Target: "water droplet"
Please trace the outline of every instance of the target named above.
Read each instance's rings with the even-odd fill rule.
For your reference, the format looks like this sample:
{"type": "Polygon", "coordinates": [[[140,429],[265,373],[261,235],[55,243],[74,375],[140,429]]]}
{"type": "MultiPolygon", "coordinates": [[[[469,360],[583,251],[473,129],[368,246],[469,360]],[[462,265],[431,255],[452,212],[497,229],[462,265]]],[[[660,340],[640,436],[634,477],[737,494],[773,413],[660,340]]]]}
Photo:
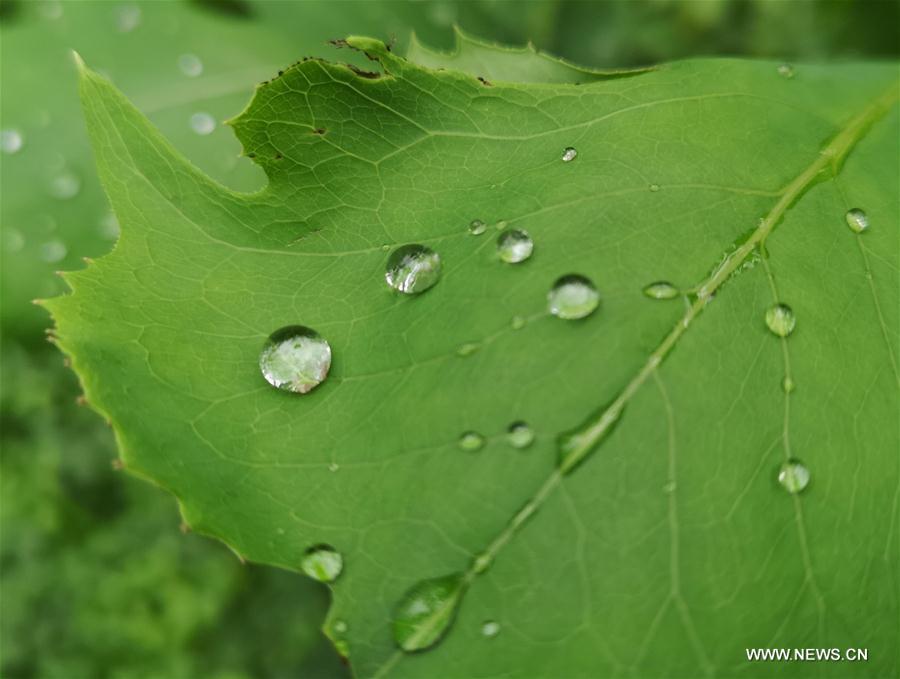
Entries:
{"type": "Polygon", "coordinates": [[[563,162],[569,162],[575,159],[578,153],[576,149],[572,147],[567,147],[564,151],[562,158],[563,162]]]}
{"type": "Polygon", "coordinates": [[[658,184],[652,183],[654,184],[650,184],[648,188],[652,192],[657,192],[660,190],[660,186],[658,184]]]}
{"type": "Polygon", "coordinates": [[[334,473],[340,470],[340,465],[334,462],[333,462],[328,465],[328,470],[333,473],[334,473]]]}
{"type": "Polygon", "coordinates": [[[24,248],[25,242],[24,235],[18,230],[10,227],[2,230],[4,250],[8,253],[20,252],[24,248]]]}
{"type": "Polygon", "coordinates": [[[810,473],[808,468],[798,460],[793,458],[786,461],[781,467],[778,474],[778,481],[789,493],[796,494],[802,491],[808,486],[810,479],[810,473]]]}
{"type": "Polygon", "coordinates": [[[44,261],[50,263],[58,262],[64,259],[67,254],[67,247],[61,240],[53,240],[42,244],[40,247],[40,258],[44,261]]]}
{"type": "Polygon", "coordinates": [[[481,631],[482,635],[489,638],[496,636],[500,630],[500,626],[497,622],[493,621],[486,621],[482,626],[481,631]]]}
{"type": "Polygon", "coordinates": [[[342,555],[332,547],[323,543],[309,548],[304,555],[301,562],[301,570],[311,577],[319,581],[329,583],[337,579],[342,570],[343,564],[342,555]]]}
{"type": "Polygon", "coordinates": [[[785,393],[792,393],[796,387],[795,383],[792,378],[786,376],[783,379],[782,384],[782,388],[785,393]]]}
{"type": "Polygon", "coordinates": [[[481,345],[478,343],[471,342],[469,343],[465,343],[459,346],[456,351],[457,355],[461,357],[465,357],[473,354],[478,351],[481,345]]]}
{"type": "Polygon", "coordinates": [[[790,307],[785,304],[780,303],[771,307],[766,313],[765,320],[767,325],[771,332],[780,337],[786,337],[792,333],[796,324],[796,319],[794,313],[790,307]]]}
{"type": "Polygon", "coordinates": [[[575,274],[570,274],[557,279],[548,295],[548,306],[550,313],[562,319],[570,320],[583,318],[591,314],[599,306],[600,296],[591,280],[581,275],[575,274]]]}
{"type": "Polygon", "coordinates": [[[196,133],[203,136],[211,134],[215,129],[216,125],[216,121],[209,113],[203,112],[198,112],[191,115],[190,120],[190,128],[196,133]]]}
{"type": "Polygon", "coordinates": [[[306,394],[322,382],[328,374],[331,362],[331,350],[329,344],[315,331],[304,326],[295,325],[282,328],[271,335],[264,346],[259,358],[260,369],[267,382],[277,388],[295,393],[306,394]]]}
{"type": "Polygon", "coordinates": [[[779,75],[785,78],[790,79],[795,76],[795,71],[793,67],[789,64],[785,63],[778,66],[777,71],[779,75]]]}
{"type": "Polygon", "coordinates": [[[438,282],[441,272],[441,263],[440,256],[429,248],[416,244],[399,247],[389,256],[385,275],[387,283],[393,288],[405,294],[414,294],[421,293],[429,289],[438,282]]]}
{"type": "Polygon", "coordinates": [[[530,445],[534,441],[535,435],[533,431],[527,423],[523,421],[518,421],[511,424],[507,431],[507,440],[513,447],[521,449],[530,445]]]}
{"type": "Polygon", "coordinates": [[[474,431],[469,431],[462,434],[458,440],[458,444],[460,448],[466,451],[476,451],[482,448],[485,442],[484,436],[474,431]]]}
{"type": "Polygon", "coordinates": [[[81,186],[81,182],[78,176],[70,171],[65,171],[51,179],[49,191],[53,197],[62,200],[67,200],[73,198],[79,193],[81,186]]]}
{"type": "Polygon", "coordinates": [[[132,31],[140,24],[142,12],[140,7],[135,4],[126,4],[119,7],[116,13],[116,25],[119,32],[127,33],[132,31]]]}
{"type": "Polygon", "coordinates": [[[332,626],[332,630],[339,634],[345,634],[348,630],[348,625],[345,621],[341,620],[335,620],[332,626]]]}
{"type": "Polygon", "coordinates": [[[853,208],[848,211],[845,216],[846,221],[850,229],[857,233],[860,233],[868,229],[869,225],[868,218],[865,212],[859,208],[853,208]]]}
{"type": "Polygon", "coordinates": [[[532,239],[526,231],[520,230],[511,230],[501,234],[497,240],[497,251],[501,260],[507,263],[513,264],[520,263],[528,259],[532,254],[534,246],[532,239]]]}
{"type": "Polygon", "coordinates": [[[487,230],[487,226],[485,222],[479,219],[474,219],[469,225],[469,233],[472,235],[479,235],[483,234],[487,230]]]}
{"type": "Polygon", "coordinates": [[[526,320],[523,316],[515,315],[511,320],[510,326],[514,330],[518,330],[523,328],[526,324],[526,320]]]}
{"type": "Polygon", "coordinates": [[[680,292],[675,286],[668,282],[664,281],[658,281],[645,286],[642,291],[645,296],[653,299],[662,300],[672,299],[679,296],[680,292]]]}
{"type": "Polygon", "coordinates": [[[464,577],[459,573],[421,581],[408,590],[395,608],[392,622],[394,639],[401,649],[410,652],[426,649],[434,644],[441,638],[452,622],[464,588],[464,577]]]}
{"type": "Polygon", "coordinates": [[[178,69],[189,78],[195,78],[203,73],[203,63],[196,54],[182,54],[178,59],[178,69]]]}
{"type": "Polygon", "coordinates": [[[508,222],[504,220],[499,220],[495,225],[495,229],[499,231],[503,230],[508,226],[508,222]]]}
{"type": "Polygon", "coordinates": [[[199,77],[203,72],[203,63],[196,55],[188,53],[187,54],[183,54],[178,57],[178,68],[183,74],[189,77],[199,77]]]}
{"type": "Polygon", "coordinates": [[[19,130],[12,128],[8,128],[0,131],[0,148],[4,154],[14,154],[20,151],[24,143],[22,135],[19,130]]]}

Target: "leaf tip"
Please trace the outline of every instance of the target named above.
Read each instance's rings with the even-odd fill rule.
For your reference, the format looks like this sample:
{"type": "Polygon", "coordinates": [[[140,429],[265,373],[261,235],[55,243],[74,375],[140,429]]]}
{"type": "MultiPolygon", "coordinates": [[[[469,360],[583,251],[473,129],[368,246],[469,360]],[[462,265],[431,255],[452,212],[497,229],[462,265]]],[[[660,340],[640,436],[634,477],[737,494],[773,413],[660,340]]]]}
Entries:
{"type": "Polygon", "coordinates": [[[70,50],[70,55],[74,63],[80,74],[86,73],[88,69],[83,59],[77,50],[70,50]]]}

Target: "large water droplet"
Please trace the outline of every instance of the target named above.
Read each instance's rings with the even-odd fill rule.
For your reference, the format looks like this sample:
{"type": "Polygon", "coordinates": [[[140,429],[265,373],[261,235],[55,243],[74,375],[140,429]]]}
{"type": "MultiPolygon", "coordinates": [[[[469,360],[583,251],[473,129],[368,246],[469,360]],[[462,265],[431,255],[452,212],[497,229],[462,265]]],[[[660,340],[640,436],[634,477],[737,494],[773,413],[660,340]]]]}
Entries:
{"type": "Polygon", "coordinates": [[[866,213],[860,208],[853,208],[848,211],[845,216],[846,221],[850,229],[857,233],[860,233],[868,229],[869,223],[866,213]]]}
{"type": "Polygon", "coordinates": [[[530,426],[525,421],[518,421],[511,424],[507,431],[507,440],[509,444],[516,448],[524,448],[530,445],[534,441],[535,435],[530,426]]]}
{"type": "Polygon", "coordinates": [[[484,436],[474,431],[467,431],[462,434],[458,440],[458,444],[461,449],[468,451],[476,451],[482,448],[485,442],[484,436]]]}
{"type": "Polygon", "coordinates": [[[52,196],[61,200],[68,200],[78,195],[81,187],[81,182],[78,176],[70,171],[65,171],[51,179],[49,190],[52,196]]]}
{"type": "Polygon", "coordinates": [[[788,460],[781,466],[778,476],[778,481],[789,493],[794,494],[801,492],[808,486],[810,479],[810,473],[808,468],[798,460],[793,458],[788,460]]]}
{"type": "Polygon", "coordinates": [[[196,55],[188,53],[187,54],[183,54],[178,57],[178,68],[183,74],[189,77],[199,77],[203,72],[203,63],[196,55]]]}
{"type": "Polygon", "coordinates": [[[767,325],[771,332],[780,337],[786,337],[792,333],[796,324],[796,319],[794,313],[790,307],[785,304],[780,303],[771,307],[766,313],[765,320],[767,325]]]}
{"type": "Polygon", "coordinates": [[[492,621],[486,621],[482,626],[481,631],[482,635],[489,638],[496,636],[500,630],[500,626],[498,622],[492,621]]]}
{"type": "Polygon", "coordinates": [[[534,244],[531,238],[527,232],[523,230],[511,230],[501,234],[497,240],[497,251],[501,260],[507,263],[514,264],[522,262],[529,258],[533,252],[534,244]]]}
{"type": "Polygon", "coordinates": [[[405,593],[395,609],[392,622],[394,638],[402,650],[409,652],[426,649],[436,643],[446,631],[452,622],[464,589],[464,579],[461,573],[421,581],[405,593]]]}
{"type": "Polygon", "coordinates": [[[18,129],[8,128],[0,131],[0,147],[3,153],[10,154],[17,153],[23,147],[24,141],[21,133],[18,129]]]}
{"type": "Polygon", "coordinates": [[[475,235],[480,235],[486,232],[487,226],[485,222],[479,219],[474,219],[469,225],[469,230],[470,234],[475,235]]]}
{"type": "Polygon", "coordinates": [[[680,291],[675,286],[668,282],[664,281],[659,281],[650,284],[643,288],[643,294],[648,297],[653,299],[662,300],[672,299],[680,295],[680,291]]]}
{"type": "Polygon", "coordinates": [[[385,276],[387,283],[393,288],[405,294],[416,294],[428,290],[438,282],[441,272],[441,263],[440,256],[429,248],[416,244],[399,247],[388,258],[385,276]]]}
{"type": "Polygon", "coordinates": [[[562,157],[563,162],[569,162],[575,159],[578,153],[576,149],[572,147],[567,147],[564,151],[562,157]]]}
{"type": "Polygon", "coordinates": [[[203,112],[196,112],[190,116],[190,128],[196,133],[203,136],[211,134],[215,129],[216,125],[216,121],[209,113],[203,112]]]}
{"type": "Polygon", "coordinates": [[[331,362],[331,350],[329,344],[320,335],[310,328],[298,325],[284,327],[271,335],[264,346],[259,358],[259,366],[264,377],[272,386],[295,393],[306,394],[322,382],[328,374],[331,362]]]}
{"type": "Polygon", "coordinates": [[[342,555],[332,547],[328,545],[320,544],[308,549],[302,558],[301,565],[302,571],[311,577],[322,582],[332,582],[340,575],[343,565],[342,555]]]}
{"type": "Polygon", "coordinates": [[[591,280],[579,274],[570,274],[557,279],[548,295],[548,306],[550,313],[560,318],[569,320],[583,318],[591,314],[599,304],[600,296],[591,280]]]}
{"type": "Polygon", "coordinates": [[[40,256],[43,261],[50,263],[55,263],[64,259],[67,254],[67,247],[61,240],[53,240],[42,244],[40,248],[40,256]]]}

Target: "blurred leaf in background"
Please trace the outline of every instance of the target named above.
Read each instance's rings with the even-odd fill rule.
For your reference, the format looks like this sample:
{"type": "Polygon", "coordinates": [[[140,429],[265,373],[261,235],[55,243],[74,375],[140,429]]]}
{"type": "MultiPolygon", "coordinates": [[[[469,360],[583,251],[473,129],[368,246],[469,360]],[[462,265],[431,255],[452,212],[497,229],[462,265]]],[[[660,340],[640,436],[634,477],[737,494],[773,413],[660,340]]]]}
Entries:
{"type": "Polygon", "coordinates": [[[361,56],[328,46],[327,39],[354,33],[393,37],[401,54],[412,30],[427,44],[450,49],[454,23],[483,38],[519,45],[531,40],[537,47],[589,66],[611,68],[710,54],[761,56],[801,61],[851,57],[897,57],[900,5],[895,2],[716,0],[683,3],[674,0],[403,2],[172,0],[167,2],[0,0],[2,152],[0,156],[0,279],[3,392],[2,403],[2,600],[0,660],[4,677],[146,677],[341,676],[346,672],[317,631],[327,606],[325,590],[291,574],[241,565],[218,543],[177,532],[178,513],[171,498],[139,480],[127,478],[109,468],[116,451],[109,431],[95,415],[75,405],[76,382],[44,339],[48,316],[29,301],[65,291],[53,270],[77,268],[81,256],[98,257],[112,248],[118,229],[95,175],[77,95],[71,49],[108,75],[195,164],[216,179],[240,191],[262,186],[262,172],[239,154],[240,146],[222,122],[244,108],[255,85],[295,60],[309,55],[360,63],[361,56]]]}

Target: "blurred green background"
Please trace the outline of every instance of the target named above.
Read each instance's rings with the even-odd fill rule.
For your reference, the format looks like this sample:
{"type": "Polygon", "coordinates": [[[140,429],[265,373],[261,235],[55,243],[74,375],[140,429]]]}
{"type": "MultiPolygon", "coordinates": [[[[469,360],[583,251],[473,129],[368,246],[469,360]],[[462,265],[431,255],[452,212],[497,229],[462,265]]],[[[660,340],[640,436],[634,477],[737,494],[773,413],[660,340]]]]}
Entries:
{"type": "Polygon", "coordinates": [[[243,191],[262,185],[263,175],[244,157],[224,120],[242,110],[255,84],[304,55],[356,61],[359,56],[327,46],[327,39],[360,33],[395,40],[401,54],[412,29],[426,44],[451,48],[454,23],[475,35],[515,45],[531,40],[537,47],[588,65],[602,67],[642,64],[700,55],[742,55],[800,62],[858,58],[895,59],[900,48],[900,3],[869,1],[742,0],[505,1],[432,2],[219,0],[87,1],[0,0],[0,248],[0,323],[2,396],[0,407],[0,676],[10,679],[58,678],[345,677],[350,673],[318,631],[327,603],[327,589],[298,575],[241,563],[221,544],[180,531],[176,503],[156,488],[114,470],[115,447],[111,432],[95,414],[77,404],[78,383],[44,335],[50,319],[30,301],[65,291],[54,270],[82,267],[82,257],[96,257],[112,249],[118,229],[95,176],[78,103],[71,49],[77,49],[90,66],[107,74],[193,162],[220,181],[243,191]]]}

